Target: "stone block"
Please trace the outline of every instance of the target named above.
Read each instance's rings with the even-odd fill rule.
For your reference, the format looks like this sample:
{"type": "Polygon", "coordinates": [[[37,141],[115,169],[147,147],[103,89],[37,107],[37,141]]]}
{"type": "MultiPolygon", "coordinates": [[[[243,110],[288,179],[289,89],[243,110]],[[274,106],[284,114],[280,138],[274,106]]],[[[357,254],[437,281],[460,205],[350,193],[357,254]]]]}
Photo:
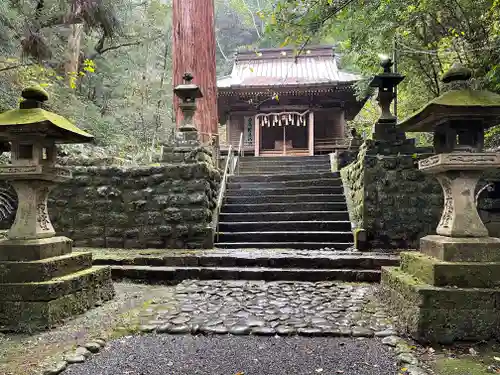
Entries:
{"type": "Polygon", "coordinates": [[[0,284],[11,283],[17,283],[38,282],[47,281],[51,279],[68,275],[72,273],[84,270],[92,266],[92,253],[72,253],[64,255],[41,260],[26,262],[6,262],[0,261],[0,284]]]}
{"type": "Polygon", "coordinates": [[[95,284],[102,283],[111,278],[110,267],[99,267],[95,266],[81,271],[42,282],[18,283],[6,283],[0,284],[0,301],[48,301],[62,297],[69,294],[74,293],[80,290],[92,287],[95,284]]]}
{"type": "Polygon", "coordinates": [[[72,249],[72,240],[66,237],[54,237],[50,238],[29,240],[0,240],[0,261],[29,261],[40,260],[48,258],[55,257],[70,253],[72,249]]]}
{"type": "Polygon", "coordinates": [[[436,235],[430,235],[420,239],[420,249],[422,253],[443,261],[452,262],[500,262],[500,238],[487,237],[471,238],[473,237],[454,238],[436,235]]]}
{"type": "Polygon", "coordinates": [[[73,293],[61,296],[57,298],[47,301],[22,301],[0,300],[0,326],[5,330],[31,333],[33,331],[41,330],[49,328],[61,323],[66,319],[76,315],[81,314],[94,307],[113,298],[115,294],[109,269],[106,271],[107,277],[101,278],[97,278],[84,289],[77,290],[73,293]]]}
{"type": "Polygon", "coordinates": [[[395,267],[382,267],[381,297],[393,310],[397,311],[399,328],[420,342],[426,342],[448,344],[454,341],[465,340],[472,340],[477,341],[500,337],[499,331],[500,325],[500,288],[451,288],[431,286],[395,267]]]}
{"type": "Polygon", "coordinates": [[[401,253],[401,269],[405,272],[420,279],[423,282],[435,286],[452,286],[468,288],[495,288],[500,286],[500,262],[481,263],[477,262],[445,262],[421,253],[411,252],[413,253],[401,253]]]}

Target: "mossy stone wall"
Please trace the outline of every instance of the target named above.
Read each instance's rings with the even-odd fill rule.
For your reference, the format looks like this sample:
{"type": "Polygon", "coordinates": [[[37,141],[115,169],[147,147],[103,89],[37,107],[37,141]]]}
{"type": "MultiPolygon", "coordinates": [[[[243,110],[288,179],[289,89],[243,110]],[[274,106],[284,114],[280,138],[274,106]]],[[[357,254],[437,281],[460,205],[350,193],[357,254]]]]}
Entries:
{"type": "Polygon", "coordinates": [[[354,161],[340,170],[340,174],[342,179],[350,220],[355,228],[364,228],[364,205],[365,199],[364,190],[364,162],[366,154],[366,143],[363,143],[359,150],[358,154],[354,161]]]}
{"type": "Polygon", "coordinates": [[[435,232],[441,214],[443,203],[443,195],[441,187],[435,178],[424,174],[418,170],[418,160],[430,156],[429,154],[387,155],[373,153],[366,142],[361,146],[357,159],[340,171],[343,182],[351,221],[355,227],[365,229],[367,236],[368,246],[373,249],[388,249],[417,248],[419,238],[435,232]]]}
{"type": "Polygon", "coordinates": [[[138,248],[211,248],[213,240],[211,224],[213,210],[215,206],[220,174],[210,163],[204,162],[185,163],[138,167],[71,167],[73,179],[57,187],[51,194],[49,201],[49,215],[58,234],[70,237],[75,241],[75,246],[85,247],[138,248]]]}

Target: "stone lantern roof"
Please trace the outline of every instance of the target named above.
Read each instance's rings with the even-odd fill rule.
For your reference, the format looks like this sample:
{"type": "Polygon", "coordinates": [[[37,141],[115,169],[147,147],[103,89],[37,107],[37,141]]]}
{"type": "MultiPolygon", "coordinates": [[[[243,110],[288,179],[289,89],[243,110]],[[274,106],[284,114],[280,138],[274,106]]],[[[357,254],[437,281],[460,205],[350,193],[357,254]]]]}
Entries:
{"type": "MultiPolygon", "coordinates": [[[[452,89],[429,102],[422,108],[400,123],[398,124],[398,128],[405,132],[430,132],[435,131],[437,127],[445,121],[452,120],[456,118],[471,120],[471,124],[477,125],[481,124],[483,130],[496,125],[500,124],[500,95],[486,90],[475,90],[468,87],[462,87],[464,88],[452,89]]],[[[467,81],[471,76],[470,71],[456,63],[447,74],[443,77],[443,81],[447,84],[453,84],[459,81],[467,81]]]]}
{"type": "Polygon", "coordinates": [[[22,128],[23,133],[32,130],[35,132],[43,129],[49,138],[53,139],[55,143],[84,143],[92,141],[94,137],[88,133],[80,129],[65,118],[49,111],[42,109],[42,104],[50,98],[44,89],[37,87],[32,87],[23,90],[22,95],[23,99],[19,109],[10,110],[0,114],[0,135],[2,132],[5,139],[5,133],[17,133],[22,128]]]}

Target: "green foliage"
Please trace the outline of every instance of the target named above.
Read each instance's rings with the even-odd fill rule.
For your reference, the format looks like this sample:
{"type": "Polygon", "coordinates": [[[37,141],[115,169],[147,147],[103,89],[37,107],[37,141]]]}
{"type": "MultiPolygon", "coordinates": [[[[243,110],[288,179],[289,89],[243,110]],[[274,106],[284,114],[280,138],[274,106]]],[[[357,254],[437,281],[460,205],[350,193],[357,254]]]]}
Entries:
{"type": "MultiPolygon", "coordinates": [[[[367,76],[380,72],[379,59],[380,54],[392,55],[394,46],[398,57],[398,70],[407,77],[399,86],[398,112],[399,118],[404,118],[422,106],[428,101],[442,93],[440,78],[453,62],[460,61],[473,70],[475,79],[483,86],[496,92],[500,91],[500,0],[428,0],[417,2],[410,0],[321,0],[312,2],[305,0],[280,0],[273,10],[268,13],[268,31],[275,37],[300,48],[306,43],[328,42],[336,44],[344,67],[367,76]]],[[[498,130],[493,130],[488,134],[487,145],[497,143],[498,130]]]]}
{"type": "MultiPolygon", "coordinates": [[[[151,162],[159,151],[162,138],[170,136],[174,127],[172,81],[171,2],[162,0],[102,0],[88,1],[66,0],[44,0],[38,8],[36,2],[0,1],[0,112],[17,107],[23,87],[38,84],[50,93],[49,109],[66,117],[95,136],[99,148],[94,148],[94,155],[102,156],[103,149],[111,156],[130,158],[136,161],[151,162]]],[[[230,73],[234,52],[243,47],[265,46],[268,41],[265,31],[265,20],[258,16],[271,7],[273,0],[215,0],[218,75],[230,73]]],[[[78,153],[83,151],[76,147],[69,147],[67,151],[78,153]]]]}

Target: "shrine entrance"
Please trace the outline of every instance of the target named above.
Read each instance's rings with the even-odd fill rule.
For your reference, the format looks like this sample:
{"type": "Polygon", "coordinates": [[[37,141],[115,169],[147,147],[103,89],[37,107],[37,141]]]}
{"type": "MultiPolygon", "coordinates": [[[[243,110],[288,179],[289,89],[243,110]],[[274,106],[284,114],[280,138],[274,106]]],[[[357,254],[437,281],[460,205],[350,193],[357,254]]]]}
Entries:
{"type": "Polygon", "coordinates": [[[259,132],[258,138],[259,156],[303,156],[311,154],[310,145],[310,135],[312,116],[311,112],[307,111],[303,113],[293,112],[288,112],[261,114],[256,116],[256,132],[259,132]]]}

